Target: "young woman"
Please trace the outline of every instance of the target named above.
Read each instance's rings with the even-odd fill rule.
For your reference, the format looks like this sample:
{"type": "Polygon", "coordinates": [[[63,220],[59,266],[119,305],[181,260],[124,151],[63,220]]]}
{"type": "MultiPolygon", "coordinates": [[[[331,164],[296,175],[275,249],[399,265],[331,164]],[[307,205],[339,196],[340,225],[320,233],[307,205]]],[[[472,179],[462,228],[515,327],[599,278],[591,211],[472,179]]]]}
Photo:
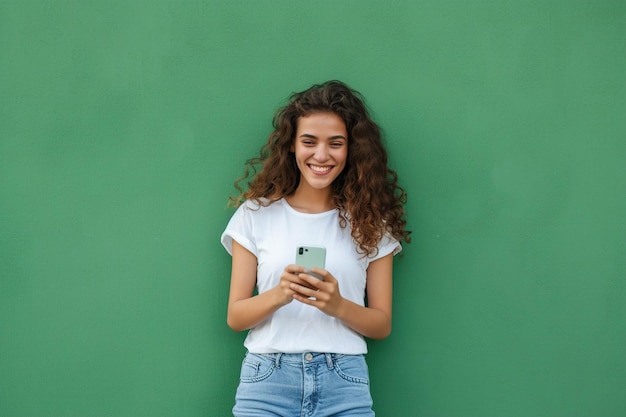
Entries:
{"type": "Polygon", "coordinates": [[[222,243],[232,256],[232,270],[227,319],[228,325],[236,331],[250,329],[244,344],[248,351],[243,362],[233,412],[235,416],[373,416],[368,371],[364,356],[367,352],[365,338],[381,339],[390,335],[392,314],[392,259],[401,249],[400,241],[410,242],[402,208],[407,196],[398,184],[396,173],[387,166],[387,154],[382,143],[378,126],[371,120],[360,94],[339,81],[329,81],[292,95],[287,105],[279,110],[274,117],[274,129],[258,157],[247,161],[244,180],[255,174],[244,191],[236,184],[241,194],[230,202],[238,208],[221,237],[222,243]],[[326,268],[306,268],[296,264],[296,249],[305,245],[326,247],[326,268]]]}

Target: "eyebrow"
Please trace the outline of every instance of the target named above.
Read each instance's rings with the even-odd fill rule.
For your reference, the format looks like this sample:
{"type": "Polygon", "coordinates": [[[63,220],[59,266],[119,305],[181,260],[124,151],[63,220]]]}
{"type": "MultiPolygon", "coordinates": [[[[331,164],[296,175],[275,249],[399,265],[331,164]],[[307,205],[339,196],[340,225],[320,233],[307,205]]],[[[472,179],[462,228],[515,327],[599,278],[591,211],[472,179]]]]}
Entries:
{"type": "MultiPolygon", "coordinates": [[[[347,138],[342,135],[335,135],[330,137],[327,139],[334,140],[340,139],[347,140],[347,138]]],[[[305,133],[303,134],[302,134],[298,137],[302,137],[314,139],[319,139],[314,135],[306,133],[305,133]]]]}

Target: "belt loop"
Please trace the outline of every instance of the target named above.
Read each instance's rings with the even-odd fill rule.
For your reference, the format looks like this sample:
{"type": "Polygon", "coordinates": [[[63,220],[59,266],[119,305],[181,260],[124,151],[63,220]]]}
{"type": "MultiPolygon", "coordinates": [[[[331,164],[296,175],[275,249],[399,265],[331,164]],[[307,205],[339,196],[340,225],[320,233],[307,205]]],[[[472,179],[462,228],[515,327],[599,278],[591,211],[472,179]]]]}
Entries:
{"type": "Polygon", "coordinates": [[[333,369],[334,367],[333,359],[332,354],[328,353],[325,353],[325,354],[327,365],[329,369],[333,369]]]}
{"type": "Polygon", "coordinates": [[[282,354],[283,353],[279,353],[275,354],[275,362],[276,368],[280,368],[280,361],[282,354]]]}

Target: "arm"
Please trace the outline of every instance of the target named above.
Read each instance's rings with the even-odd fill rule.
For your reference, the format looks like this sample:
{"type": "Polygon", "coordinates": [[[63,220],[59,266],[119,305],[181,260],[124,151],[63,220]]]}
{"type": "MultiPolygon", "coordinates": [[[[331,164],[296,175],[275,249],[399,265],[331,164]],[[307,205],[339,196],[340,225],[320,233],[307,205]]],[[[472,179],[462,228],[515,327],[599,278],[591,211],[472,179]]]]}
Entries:
{"type": "Polygon", "coordinates": [[[315,287],[314,291],[292,282],[291,287],[296,292],[293,297],[301,302],[315,306],[324,312],[341,320],[352,329],[364,336],[374,339],[383,339],[391,333],[392,307],[392,283],[393,255],[390,254],[371,263],[367,270],[367,280],[366,289],[368,301],[368,306],[364,307],[347,300],[340,295],[337,280],[327,271],[321,269],[313,268],[314,272],[318,273],[324,277],[324,282],[305,274],[300,274],[301,278],[306,281],[308,286],[315,287]],[[312,296],[315,300],[308,298],[312,296]]]}
{"type": "Polygon", "coordinates": [[[304,269],[291,265],[287,266],[282,274],[279,285],[261,294],[253,296],[257,275],[257,257],[235,241],[232,241],[232,268],[227,317],[227,323],[234,331],[241,331],[254,327],[273,314],[276,310],[292,301],[294,291],[288,287],[292,283],[305,284],[294,272],[303,272],[304,269]]]}

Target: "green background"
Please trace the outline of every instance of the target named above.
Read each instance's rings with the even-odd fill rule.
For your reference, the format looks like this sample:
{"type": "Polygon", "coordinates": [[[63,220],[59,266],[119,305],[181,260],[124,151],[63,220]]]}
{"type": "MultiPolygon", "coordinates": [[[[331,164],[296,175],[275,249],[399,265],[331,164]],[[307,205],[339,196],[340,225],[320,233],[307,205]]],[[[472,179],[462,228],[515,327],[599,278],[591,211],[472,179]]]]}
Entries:
{"type": "Polygon", "coordinates": [[[232,332],[225,323],[230,261],[218,239],[233,211],[225,205],[247,157],[254,156],[270,131],[272,115],[290,93],[328,79],[341,79],[363,93],[385,134],[390,159],[408,193],[408,219],[414,240],[395,263],[394,330],[387,340],[371,342],[369,359],[375,408],[379,416],[551,416],[626,416],[626,3],[622,1],[399,0],[395,1],[0,1],[0,416],[229,416],[243,351],[243,335],[232,332]]]}

